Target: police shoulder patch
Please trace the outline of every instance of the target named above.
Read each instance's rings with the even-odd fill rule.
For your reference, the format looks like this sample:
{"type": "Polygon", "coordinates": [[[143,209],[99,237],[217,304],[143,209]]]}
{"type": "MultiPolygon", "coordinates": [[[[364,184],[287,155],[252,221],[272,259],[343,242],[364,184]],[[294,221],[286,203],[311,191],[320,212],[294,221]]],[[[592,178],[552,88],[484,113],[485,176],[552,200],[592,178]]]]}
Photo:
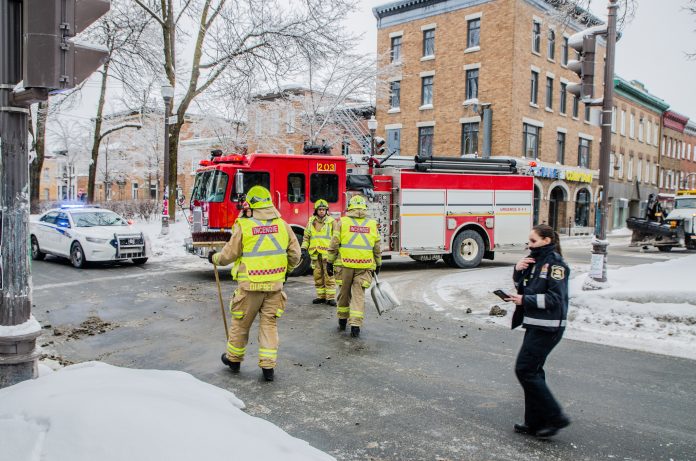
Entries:
{"type": "Polygon", "coordinates": [[[565,269],[563,266],[553,265],[551,268],[551,277],[554,279],[559,280],[563,280],[565,276],[565,269]]]}

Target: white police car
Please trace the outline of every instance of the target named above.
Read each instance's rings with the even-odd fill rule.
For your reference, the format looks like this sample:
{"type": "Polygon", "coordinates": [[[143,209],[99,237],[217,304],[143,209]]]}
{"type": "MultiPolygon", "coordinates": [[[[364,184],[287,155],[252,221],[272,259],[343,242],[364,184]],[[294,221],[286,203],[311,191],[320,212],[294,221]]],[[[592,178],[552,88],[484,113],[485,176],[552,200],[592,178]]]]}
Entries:
{"type": "Polygon", "coordinates": [[[125,219],[112,211],[93,206],[64,206],[49,211],[40,216],[38,220],[30,222],[31,254],[33,260],[43,260],[46,254],[50,254],[69,258],[74,267],[81,268],[88,262],[124,261],[130,259],[137,265],[144,264],[151,255],[151,247],[149,239],[143,232],[137,230],[125,219]]]}

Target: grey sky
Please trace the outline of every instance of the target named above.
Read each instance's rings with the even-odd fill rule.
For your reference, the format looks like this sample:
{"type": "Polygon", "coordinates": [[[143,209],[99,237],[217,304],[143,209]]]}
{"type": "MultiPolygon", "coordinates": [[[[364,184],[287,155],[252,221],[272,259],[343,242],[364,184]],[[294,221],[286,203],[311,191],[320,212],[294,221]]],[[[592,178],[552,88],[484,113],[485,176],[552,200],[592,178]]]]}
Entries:
{"type": "MultiPolygon", "coordinates": [[[[627,80],[638,80],[644,83],[649,91],[670,104],[672,109],[696,119],[696,60],[689,61],[685,56],[685,52],[696,52],[696,17],[690,15],[682,8],[687,5],[688,0],[638,0],[638,8],[635,18],[626,28],[621,39],[617,44],[616,73],[627,80]]],[[[356,33],[365,34],[358,48],[365,52],[376,52],[376,21],[371,10],[375,6],[390,2],[382,0],[360,0],[359,10],[349,18],[348,27],[356,33]]],[[[592,0],[592,10],[599,18],[606,19],[606,0],[592,0]]]]}

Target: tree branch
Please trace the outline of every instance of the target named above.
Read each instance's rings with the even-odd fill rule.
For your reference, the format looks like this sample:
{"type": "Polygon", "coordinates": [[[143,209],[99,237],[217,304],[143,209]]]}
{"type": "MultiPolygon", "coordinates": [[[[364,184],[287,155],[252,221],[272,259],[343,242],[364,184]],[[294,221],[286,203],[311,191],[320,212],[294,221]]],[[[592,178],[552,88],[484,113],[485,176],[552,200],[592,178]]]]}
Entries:
{"type": "Polygon", "coordinates": [[[107,136],[114,132],[127,128],[135,128],[139,130],[143,127],[142,126],[141,124],[122,124],[124,125],[119,125],[111,128],[107,130],[101,134],[99,139],[102,140],[107,136]]]}
{"type": "Polygon", "coordinates": [[[164,26],[164,21],[159,16],[140,0],[134,0],[136,4],[137,4],[142,8],[154,19],[163,26],[164,26]]]}

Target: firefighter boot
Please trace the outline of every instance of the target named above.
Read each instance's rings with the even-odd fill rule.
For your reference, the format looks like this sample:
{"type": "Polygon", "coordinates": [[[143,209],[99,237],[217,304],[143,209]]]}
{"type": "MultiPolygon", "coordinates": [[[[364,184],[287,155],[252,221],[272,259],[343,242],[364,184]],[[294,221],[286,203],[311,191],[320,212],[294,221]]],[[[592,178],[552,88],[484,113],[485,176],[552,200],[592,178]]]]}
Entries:
{"type": "Polygon", "coordinates": [[[360,327],[358,326],[351,326],[351,336],[356,338],[360,336],[360,327]]]}
{"type": "Polygon", "coordinates": [[[221,360],[223,364],[229,367],[233,374],[234,373],[239,373],[240,369],[241,362],[232,362],[227,358],[226,353],[222,353],[221,360]]]}
{"type": "Polygon", "coordinates": [[[339,324],[338,329],[341,331],[345,331],[347,326],[347,320],[349,319],[340,319],[338,320],[339,324]]]}
{"type": "Polygon", "coordinates": [[[322,304],[326,302],[326,300],[322,298],[316,298],[312,300],[312,304],[322,304]]]}
{"type": "Polygon", "coordinates": [[[272,368],[262,368],[262,370],[263,376],[265,381],[274,381],[274,369],[272,368]]]}
{"type": "Polygon", "coordinates": [[[325,302],[330,306],[337,306],[337,304],[335,300],[333,299],[329,299],[325,302]]]}

